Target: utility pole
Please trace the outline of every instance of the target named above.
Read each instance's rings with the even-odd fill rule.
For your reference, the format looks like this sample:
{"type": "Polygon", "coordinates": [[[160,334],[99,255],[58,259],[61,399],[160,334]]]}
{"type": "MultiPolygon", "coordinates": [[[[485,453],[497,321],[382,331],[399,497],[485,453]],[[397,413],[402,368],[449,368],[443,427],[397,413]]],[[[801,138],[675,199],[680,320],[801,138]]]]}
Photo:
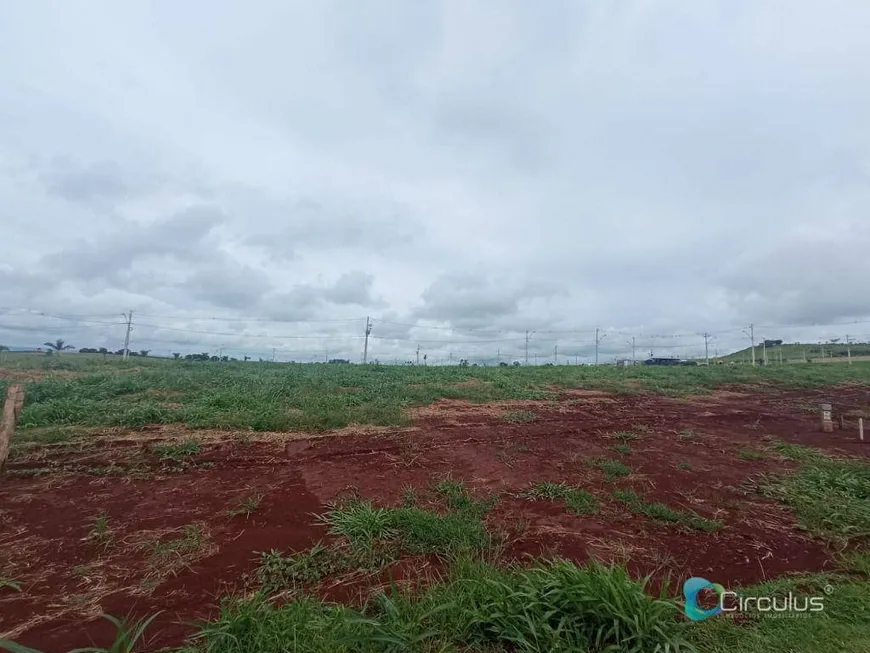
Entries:
{"type": "Polygon", "coordinates": [[[538,355],[536,352],[534,355],[535,366],[539,365],[538,364],[538,355]]]}
{"type": "Polygon", "coordinates": [[[632,364],[636,366],[636,338],[637,337],[633,336],[629,344],[631,345],[632,349],[632,364]]]}
{"type": "Polygon", "coordinates": [[[531,331],[526,330],[525,339],[525,364],[528,365],[529,363],[529,354],[528,350],[530,337],[535,331],[531,331]]]}
{"type": "Polygon", "coordinates": [[[751,351],[752,362],[752,366],[756,365],[755,355],[754,324],[750,324],[751,351]]]}
{"type": "Polygon", "coordinates": [[[416,350],[416,365],[418,365],[419,367],[420,359],[420,346],[418,343],[416,350]]]}
{"type": "Polygon", "coordinates": [[[132,328],[133,311],[134,310],[130,309],[129,313],[122,313],[126,320],[126,332],[123,351],[123,360],[127,361],[129,354],[129,346],[130,336],[132,328]]]}
{"type": "Polygon", "coordinates": [[[554,364],[557,364],[557,354],[558,348],[557,344],[554,344],[554,364]]]}
{"type": "Polygon", "coordinates": [[[369,317],[367,315],[366,321],[365,336],[365,340],[363,358],[363,364],[367,364],[367,360],[368,344],[369,336],[372,330],[372,325],[369,317]]]}
{"type": "Polygon", "coordinates": [[[744,328],[743,332],[750,337],[751,343],[751,363],[753,367],[756,365],[755,354],[754,324],[749,324],[749,333],[744,328]]]}
{"type": "Polygon", "coordinates": [[[452,359],[453,361],[452,352],[449,352],[449,354],[448,359],[450,364],[452,365],[452,359]]]}
{"type": "Polygon", "coordinates": [[[596,367],[599,363],[599,344],[606,336],[606,334],[599,335],[600,329],[596,327],[595,332],[595,361],[596,367]]]}
{"type": "Polygon", "coordinates": [[[848,363],[850,364],[852,363],[851,354],[851,346],[850,348],[851,343],[850,336],[846,335],[847,354],[848,358],[848,363]]]}
{"type": "Polygon", "coordinates": [[[276,360],[276,348],[273,348],[272,361],[273,362],[277,361],[276,360]]]}
{"type": "Polygon", "coordinates": [[[709,334],[705,332],[703,335],[705,342],[705,357],[706,365],[709,365],[709,351],[708,346],[709,334]]]}
{"type": "Polygon", "coordinates": [[[500,349],[497,349],[497,362],[500,366],[500,349]]]}
{"type": "Polygon", "coordinates": [[[763,351],[763,356],[762,360],[764,365],[767,366],[768,362],[768,359],[766,351],[766,341],[763,341],[762,345],[763,351]]]}

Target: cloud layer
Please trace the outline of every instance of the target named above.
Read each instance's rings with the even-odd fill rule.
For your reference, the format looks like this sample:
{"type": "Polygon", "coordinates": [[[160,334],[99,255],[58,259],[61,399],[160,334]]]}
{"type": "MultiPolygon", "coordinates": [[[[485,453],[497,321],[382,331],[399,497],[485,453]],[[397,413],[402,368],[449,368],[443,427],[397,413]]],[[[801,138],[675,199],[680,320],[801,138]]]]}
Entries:
{"type": "Polygon", "coordinates": [[[644,353],[703,354],[705,331],[721,351],[746,346],[745,326],[758,323],[760,336],[809,341],[839,336],[870,340],[870,305],[864,297],[870,262],[870,6],[857,2],[648,2],[547,4],[520,2],[311,3],[264,0],[250,9],[231,2],[36,2],[6,4],[0,17],[0,343],[27,346],[59,333],[78,346],[121,346],[121,312],[135,310],[134,346],[163,352],[217,349],[297,360],[338,356],[359,359],[367,314],[374,318],[372,350],[381,360],[414,360],[418,342],[432,360],[524,358],[527,329],[531,355],[575,361],[593,358],[596,327],[608,334],[598,346],[607,360],[629,354],[632,335],[644,353]]]}

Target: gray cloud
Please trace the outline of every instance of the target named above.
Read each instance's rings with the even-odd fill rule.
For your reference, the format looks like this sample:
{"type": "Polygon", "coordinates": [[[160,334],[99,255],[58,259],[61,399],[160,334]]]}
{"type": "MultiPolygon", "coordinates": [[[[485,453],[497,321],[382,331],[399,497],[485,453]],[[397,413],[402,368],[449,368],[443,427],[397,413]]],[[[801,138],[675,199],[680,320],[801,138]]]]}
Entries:
{"type": "MultiPolygon", "coordinates": [[[[229,3],[192,2],[150,6],[95,0],[86,10],[62,3],[52,8],[53,22],[32,2],[5,7],[0,32],[0,306],[83,316],[114,316],[131,307],[159,326],[137,328],[135,337],[162,347],[229,346],[299,359],[332,353],[358,359],[360,319],[375,317],[378,355],[406,361],[422,339],[433,358],[463,351],[479,357],[522,354],[524,330],[536,330],[529,352],[550,356],[554,347],[589,358],[596,326],[609,332],[600,349],[612,357],[625,352],[633,334],[644,348],[690,354],[704,352],[699,333],[714,332],[716,348],[743,347],[747,323],[789,325],[786,337],[812,339],[865,334],[870,308],[862,299],[870,234],[864,225],[870,206],[870,8],[860,3],[794,1],[787,12],[761,3],[685,2],[549,5],[521,2],[374,2],[362,9],[335,3],[263,2],[255,12],[229,3]]],[[[0,340],[23,345],[65,328],[81,342],[118,342],[115,316],[107,324],[0,313],[0,340]]]]}

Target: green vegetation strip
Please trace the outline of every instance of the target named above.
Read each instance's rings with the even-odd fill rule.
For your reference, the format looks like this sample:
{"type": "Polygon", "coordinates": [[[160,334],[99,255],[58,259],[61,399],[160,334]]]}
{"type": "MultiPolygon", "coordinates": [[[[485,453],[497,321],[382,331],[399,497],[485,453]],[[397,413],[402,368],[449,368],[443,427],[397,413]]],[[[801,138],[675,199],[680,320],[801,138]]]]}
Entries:
{"type": "Polygon", "coordinates": [[[870,465],[855,459],[838,459],[826,457],[813,449],[796,445],[782,443],[773,448],[782,455],[802,464],[796,473],[782,476],[764,476],[758,486],[761,492],[784,503],[792,508],[800,525],[815,535],[834,541],[845,542],[870,537],[870,465]]]}
{"type": "MultiPolygon", "coordinates": [[[[350,424],[401,425],[408,421],[406,408],[426,405],[443,398],[485,402],[501,400],[538,400],[556,397],[554,387],[594,389],[624,394],[649,391],[669,396],[701,395],[726,384],[761,384],[766,388],[811,388],[847,383],[870,383],[870,361],[846,365],[793,365],[780,367],[706,366],[672,368],[597,366],[511,367],[447,367],[307,364],[190,362],[142,358],[128,365],[112,357],[66,354],[52,357],[26,356],[11,357],[7,364],[14,373],[20,366],[48,370],[49,377],[28,381],[26,401],[19,424],[22,431],[39,427],[98,426],[136,427],[148,424],[185,424],[194,428],[252,429],[257,431],[318,430],[337,428],[350,424]],[[74,376],[51,376],[52,370],[76,370],[84,373],[74,376]]],[[[536,418],[530,410],[507,412],[504,419],[520,424],[536,418]]],[[[0,391],[8,384],[8,379],[1,379],[0,391]]]]}
{"type": "Polygon", "coordinates": [[[600,510],[600,503],[596,497],[586,490],[562,483],[542,482],[536,484],[524,492],[519,494],[519,497],[534,500],[564,500],[569,512],[576,515],[597,514],[600,510]]]}
{"type": "Polygon", "coordinates": [[[722,521],[706,519],[694,513],[675,509],[665,504],[657,502],[648,502],[631,490],[620,489],[613,492],[613,497],[627,506],[633,513],[642,514],[656,521],[681,524],[691,529],[706,532],[712,532],[722,527],[722,521]]]}

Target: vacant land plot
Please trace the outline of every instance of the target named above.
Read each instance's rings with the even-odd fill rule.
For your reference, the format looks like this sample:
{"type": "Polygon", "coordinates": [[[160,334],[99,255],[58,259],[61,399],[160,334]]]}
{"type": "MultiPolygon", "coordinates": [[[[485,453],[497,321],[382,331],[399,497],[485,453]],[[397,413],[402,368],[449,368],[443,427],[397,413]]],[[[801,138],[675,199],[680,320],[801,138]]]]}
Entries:
{"type": "Polygon", "coordinates": [[[780,369],[406,368],[313,365],[209,364],[139,361],[133,370],[71,356],[50,361],[48,369],[6,368],[0,382],[25,381],[28,398],[0,486],[0,636],[49,652],[111,643],[118,629],[101,614],[129,617],[128,626],[157,613],[136,649],[253,653],[279,651],[651,651],[669,644],[674,651],[864,651],[870,638],[867,541],[870,534],[870,447],[856,441],[855,419],[870,414],[870,366],[791,366],[780,369]],[[680,606],[682,582],[693,575],[753,593],[823,595],[826,614],[798,619],[766,619],[754,614],[689,623],[680,606]],[[818,403],[830,401],[847,428],[825,434],[818,427],[818,403]]]}

